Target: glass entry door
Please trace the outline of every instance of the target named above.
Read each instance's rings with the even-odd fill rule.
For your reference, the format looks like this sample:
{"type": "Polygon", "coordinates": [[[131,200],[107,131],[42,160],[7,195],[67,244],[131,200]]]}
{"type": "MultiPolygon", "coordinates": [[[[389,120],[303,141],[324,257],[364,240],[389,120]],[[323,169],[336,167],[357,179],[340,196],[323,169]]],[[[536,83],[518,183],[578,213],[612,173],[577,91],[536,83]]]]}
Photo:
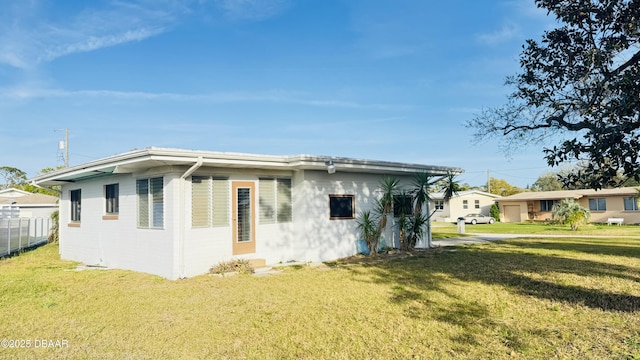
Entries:
{"type": "Polygon", "coordinates": [[[251,253],[255,253],[255,184],[252,182],[232,182],[233,202],[232,201],[233,250],[233,255],[251,253]]]}

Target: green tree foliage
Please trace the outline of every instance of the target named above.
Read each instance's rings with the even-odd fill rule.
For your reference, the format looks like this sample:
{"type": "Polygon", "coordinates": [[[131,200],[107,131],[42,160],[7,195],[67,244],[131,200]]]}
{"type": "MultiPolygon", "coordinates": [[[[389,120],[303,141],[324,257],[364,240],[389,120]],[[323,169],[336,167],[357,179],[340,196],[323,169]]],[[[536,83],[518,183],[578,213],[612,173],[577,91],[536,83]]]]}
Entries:
{"type": "Polygon", "coordinates": [[[3,184],[0,184],[0,189],[15,188],[21,189],[26,182],[27,178],[25,172],[17,168],[8,166],[2,166],[0,169],[0,176],[3,180],[3,184]]]}
{"type": "Polygon", "coordinates": [[[489,187],[488,192],[494,194],[503,196],[507,196],[519,193],[524,191],[524,190],[516,186],[509,184],[505,179],[489,178],[489,187]]]}
{"type": "MultiPolygon", "coordinates": [[[[58,196],[60,192],[60,186],[54,186],[50,188],[44,188],[35,186],[27,183],[27,177],[25,172],[17,168],[6,166],[0,167],[0,175],[5,181],[0,185],[0,189],[14,188],[33,193],[40,193],[54,196],[58,196]]],[[[56,169],[52,168],[44,168],[36,175],[40,175],[55,171],[64,167],[57,167],[56,169]]]]}
{"type": "Polygon", "coordinates": [[[48,238],[48,242],[53,243],[58,243],[59,241],[59,210],[56,210],[52,213],[51,214],[52,226],[49,233],[48,238]]]}
{"type": "Polygon", "coordinates": [[[550,172],[548,172],[537,179],[531,187],[531,191],[555,191],[563,189],[563,185],[559,178],[557,174],[550,172]]]}
{"type": "Polygon", "coordinates": [[[579,178],[588,179],[588,187],[597,189],[616,185],[619,170],[627,178],[640,179],[640,26],[640,0],[534,0],[537,6],[544,9],[558,21],[558,27],[544,32],[540,41],[527,40],[520,57],[521,72],[506,79],[506,85],[515,88],[505,106],[484,110],[466,124],[476,130],[475,137],[479,139],[498,138],[508,150],[520,149],[523,142],[543,144],[550,139],[564,139],[554,145],[542,148],[547,162],[551,167],[570,161],[587,161],[580,173],[571,173],[562,178],[563,183],[572,184],[579,178]]]}
{"type": "Polygon", "coordinates": [[[498,203],[493,203],[491,207],[490,208],[490,216],[498,221],[500,221],[500,211],[498,203]]]}
{"type": "MultiPolygon", "coordinates": [[[[531,187],[532,191],[554,191],[563,189],[568,190],[587,189],[591,188],[592,179],[585,174],[584,169],[588,164],[581,162],[569,167],[567,167],[556,172],[549,172],[539,177],[531,187]],[[569,182],[563,182],[559,179],[569,179],[573,179],[569,182]]],[[[611,178],[610,184],[602,188],[608,188],[624,186],[625,187],[634,187],[640,185],[640,181],[625,176],[621,171],[616,176],[611,178]]]]}
{"type": "Polygon", "coordinates": [[[555,204],[552,208],[552,215],[554,220],[564,224],[569,224],[572,230],[576,231],[580,225],[584,224],[589,220],[590,216],[589,210],[581,206],[578,202],[573,199],[564,199],[555,204]]]}

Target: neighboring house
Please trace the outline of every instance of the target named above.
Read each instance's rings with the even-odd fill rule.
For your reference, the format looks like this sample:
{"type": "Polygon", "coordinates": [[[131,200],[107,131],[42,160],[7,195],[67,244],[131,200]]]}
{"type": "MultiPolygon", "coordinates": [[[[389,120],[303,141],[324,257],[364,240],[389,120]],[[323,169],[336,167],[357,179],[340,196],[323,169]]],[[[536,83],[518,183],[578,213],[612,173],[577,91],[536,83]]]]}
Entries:
{"type": "MultiPolygon", "coordinates": [[[[194,276],[205,273],[215,264],[237,258],[249,259],[256,264],[273,264],[290,261],[324,261],[354,255],[359,237],[355,218],[360,211],[372,209],[380,195],[377,186],[384,176],[398,177],[402,186],[409,186],[416,172],[427,172],[435,176],[463,172],[457,168],[368,160],[303,155],[291,156],[273,156],[158,148],[147,148],[121,154],[39,176],[31,181],[40,186],[61,185],[60,220],[60,253],[62,258],[99,266],[135,270],[159,275],[171,279],[194,276]]],[[[396,235],[389,229],[384,236],[390,246],[395,241],[396,235]]]]}
{"type": "Polygon", "coordinates": [[[591,212],[590,223],[607,223],[609,218],[622,218],[625,224],[640,224],[640,211],[638,211],[638,189],[634,187],[619,188],[595,190],[590,189],[534,192],[525,192],[501,198],[499,202],[501,217],[501,221],[506,222],[539,221],[544,221],[552,219],[552,207],[558,201],[569,198],[574,199],[591,212]]]}
{"type": "Polygon", "coordinates": [[[0,214],[9,214],[24,218],[49,218],[54,211],[58,209],[58,198],[50,195],[29,192],[17,189],[10,188],[8,189],[0,190],[0,214]]]}
{"type": "Polygon", "coordinates": [[[477,213],[490,216],[490,207],[502,196],[477,190],[467,190],[459,192],[450,199],[449,203],[444,202],[444,193],[435,193],[431,195],[431,200],[430,207],[431,211],[436,211],[433,217],[434,221],[456,222],[457,218],[473,213],[477,213]]]}

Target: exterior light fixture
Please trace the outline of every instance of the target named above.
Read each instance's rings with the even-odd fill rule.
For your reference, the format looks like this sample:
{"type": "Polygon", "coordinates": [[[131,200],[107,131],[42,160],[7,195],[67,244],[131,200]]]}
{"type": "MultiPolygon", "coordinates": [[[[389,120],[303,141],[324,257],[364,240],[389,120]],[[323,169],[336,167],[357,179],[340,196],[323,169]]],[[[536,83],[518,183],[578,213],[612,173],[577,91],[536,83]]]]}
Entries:
{"type": "Polygon", "coordinates": [[[336,171],[336,167],[332,160],[327,160],[329,161],[325,161],[325,165],[327,166],[327,172],[330,174],[334,174],[336,171]]]}

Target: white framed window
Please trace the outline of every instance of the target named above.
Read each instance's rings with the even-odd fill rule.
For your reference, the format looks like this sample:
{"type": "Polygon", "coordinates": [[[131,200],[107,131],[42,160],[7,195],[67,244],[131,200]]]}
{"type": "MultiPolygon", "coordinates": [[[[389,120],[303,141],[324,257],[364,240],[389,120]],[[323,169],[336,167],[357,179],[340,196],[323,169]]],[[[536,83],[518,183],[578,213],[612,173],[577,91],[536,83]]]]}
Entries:
{"type": "Polygon", "coordinates": [[[604,198],[595,198],[593,199],[589,199],[589,210],[592,211],[606,211],[606,199],[604,198]]]}
{"type": "Polygon", "coordinates": [[[435,209],[440,211],[443,210],[444,210],[444,200],[435,200],[434,203],[435,209]]]}
{"type": "Polygon", "coordinates": [[[624,210],[627,211],[638,211],[638,198],[636,197],[627,197],[625,198],[624,199],[624,210]]]}
{"type": "Polygon", "coordinates": [[[474,200],[474,208],[476,209],[480,209],[480,200],[474,200]]]}
{"type": "Polygon", "coordinates": [[[468,200],[463,200],[463,209],[468,209],[468,200]]]}
{"type": "Polygon", "coordinates": [[[136,182],[137,206],[137,225],[141,228],[163,228],[164,206],[163,177],[154,177],[156,178],[138,179],[136,182]]]}
{"type": "Polygon", "coordinates": [[[292,221],[292,207],[291,178],[270,178],[264,177],[259,179],[259,207],[260,211],[259,218],[260,224],[268,224],[290,222],[292,221]]]}
{"type": "Polygon", "coordinates": [[[105,213],[109,215],[115,215],[119,213],[119,184],[109,184],[105,186],[104,190],[105,194],[105,213]]]}
{"type": "Polygon", "coordinates": [[[75,190],[70,190],[70,220],[73,222],[80,222],[81,218],[81,189],[75,190]]]}
{"type": "Polygon", "coordinates": [[[229,226],[229,220],[228,211],[229,209],[229,182],[226,177],[206,176],[192,176],[192,227],[206,227],[229,226]]]}

